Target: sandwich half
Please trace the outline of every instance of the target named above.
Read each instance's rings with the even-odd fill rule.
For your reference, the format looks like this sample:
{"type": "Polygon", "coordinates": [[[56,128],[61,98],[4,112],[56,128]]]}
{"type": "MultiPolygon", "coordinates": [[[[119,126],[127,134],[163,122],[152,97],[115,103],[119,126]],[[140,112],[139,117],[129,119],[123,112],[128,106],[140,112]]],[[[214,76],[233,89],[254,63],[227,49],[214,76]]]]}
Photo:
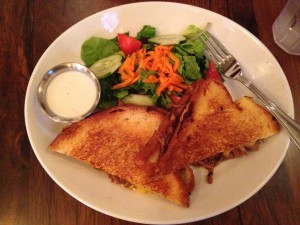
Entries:
{"type": "Polygon", "coordinates": [[[191,164],[196,165],[203,160],[217,155],[221,153],[228,153],[243,146],[251,146],[258,142],[276,134],[280,131],[277,121],[273,118],[271,114],[259,105],[250,97],[242,97],[234,102],[230,94],[222,82],[211,79],[204,79],[198,82],[189,102],[180,117],[179,122],[169,143],[164,154],[160,157],[159,166],[159,174],[166,174],[191,164]]]}
{"type": "Polygon", "coordinates": [[[189,195],[192,191],[194,186],[194,180],[193,173],[190,167],[186,166],[172,172],[164,176],[156,177],[152,176],[157,167],[156,162],[146,163],[142,163],[137,160],[137,156],[151,137],[153,136],[164,119],[167,112],[156,107],[149,107],[129,105],[123,106],[116,106],[110,109],[98,112],[81,121],[74,123],[63,129],[61,133],[57,136],[49,146],[49,149],[83,161],[102,171],[106,172],[110,177],[112,181],[134,189],[140,189],[157,194],[167,199],[185,207],[189,206],[189,195]]]}

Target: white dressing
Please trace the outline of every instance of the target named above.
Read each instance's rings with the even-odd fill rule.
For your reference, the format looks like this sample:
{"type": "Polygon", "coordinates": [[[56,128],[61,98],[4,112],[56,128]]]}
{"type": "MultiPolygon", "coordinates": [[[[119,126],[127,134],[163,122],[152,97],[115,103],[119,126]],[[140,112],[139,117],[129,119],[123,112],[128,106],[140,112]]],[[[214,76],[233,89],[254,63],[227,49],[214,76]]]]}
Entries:
{"type": "Polygon", "coordinates": [[[84,74],[77,71],[66,71],[56,76],[49,84],[47,88],[46,94],[46,98],[47,104],[51,111],[55,114],[62,117],[69,118],[73,118],[81,116],[89,112],[94,105],[97,98],[97,88],[95,84],[92,79],[88,76],[84,74]]]}

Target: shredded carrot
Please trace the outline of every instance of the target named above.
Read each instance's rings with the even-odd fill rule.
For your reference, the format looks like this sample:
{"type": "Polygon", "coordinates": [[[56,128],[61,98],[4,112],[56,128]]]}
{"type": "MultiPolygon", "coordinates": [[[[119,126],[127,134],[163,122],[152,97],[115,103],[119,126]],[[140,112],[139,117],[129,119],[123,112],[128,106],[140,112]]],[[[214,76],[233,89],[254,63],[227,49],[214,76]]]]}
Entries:
{"type": "Polygon", "coordinates": [[[169,52],[168,55],[170,59],[174,61],[173,71],[177,71],[177,69],[178,69],[180,64],[180,60],[171,52],[169,52]]]}
{"type": "Polygon", "coordinates": [[[155,83],[159,82],[159,80],[156,76],[152,75],[148,76],[148,77],[143,79],[143,82],[148,83],[155,83]]]}
{"type": "Polygon", "coordinates": [[[113,86],[113,89],[117,89],[129,86],[132,81],[132,79],[126,79],[128,80],[123,81],[125,82],[119,83],[113,86]]]}
{"type": "Polygon", "coordinates": [[[141,69],[148,71],[152,71],[156,74],[152,74],[142,80],[142,82],[147,83],[157,83],[158,85],[156,91],[156,93],[159,97],[164,90],[172,91],[181,92],[189,87],[184,83],[184,79],[178,74],[178,69],[180,65],[180,61],[172,52],[174,46],[166,46],[158,45],[151,51],[146,52],[146,49],[141,49],[127,57],[126,59],[118,71],[121,75],[122,82],[113,86],[113,89],[117,89],[129,86],[135,83],[139,78],[141,69]]]}

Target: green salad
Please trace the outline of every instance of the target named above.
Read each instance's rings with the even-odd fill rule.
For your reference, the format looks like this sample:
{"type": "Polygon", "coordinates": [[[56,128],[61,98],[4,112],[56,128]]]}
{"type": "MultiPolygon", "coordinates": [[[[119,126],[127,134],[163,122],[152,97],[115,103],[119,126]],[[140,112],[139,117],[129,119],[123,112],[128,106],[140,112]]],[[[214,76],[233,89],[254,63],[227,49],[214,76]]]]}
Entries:
{"type": "Polygon", "coordinates": [[[208,60],[203,54],[205,45],[199,36],[203,30],[194,25],[188,26],[181,34],[169,35],[157,35],[157,31],[155,27],[148,25],[144,25],[134,38],[129,33],[119,34],[114,39],[107,39],[100,37],[91,37],[82,44],[81,51],[81,57],[84,62],[95,74],[98,78],[101,86],[101,99],[98,107],[105,109],[109,108],[117,104],[121,100],[125,103],[132,103],[142,105],[154,105],[168,109],[170,105],[176,104],[189,88],[192,83],[205,77],[212,64],[208,60]]]}

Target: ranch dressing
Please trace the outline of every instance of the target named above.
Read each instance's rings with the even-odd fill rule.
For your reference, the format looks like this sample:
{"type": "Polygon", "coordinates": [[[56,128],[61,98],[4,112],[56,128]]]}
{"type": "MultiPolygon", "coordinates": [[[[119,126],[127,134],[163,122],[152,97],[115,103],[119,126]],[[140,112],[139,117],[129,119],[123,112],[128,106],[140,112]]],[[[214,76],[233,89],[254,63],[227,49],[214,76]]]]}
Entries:
{"type": "Polygon", "coordinates": [[[55,114],[62,117],[69,118],[74,118],[79,117],[89,112],[94,105],[97,98],[97,88],[95,84],[92,79],[88,76],[80,72],[76,71],[65,71],[54,78],[49,84],[47,88],[46,94],[46,98],[47,104],[51,111],[55,114]]]}

